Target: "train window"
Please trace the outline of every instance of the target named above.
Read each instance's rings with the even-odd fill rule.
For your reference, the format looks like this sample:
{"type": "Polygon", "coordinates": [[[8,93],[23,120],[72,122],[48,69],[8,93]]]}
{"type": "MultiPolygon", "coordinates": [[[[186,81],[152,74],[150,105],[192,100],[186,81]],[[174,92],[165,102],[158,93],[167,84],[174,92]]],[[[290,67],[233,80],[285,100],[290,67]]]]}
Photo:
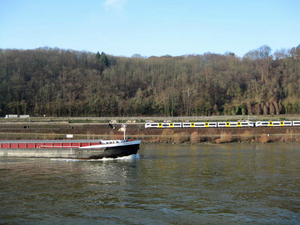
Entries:
{"type": "Polygon", "coordinates": [[[243,123],[242,121],[241,125],[246,126],[249,124],[245,122],[243,123]]]}

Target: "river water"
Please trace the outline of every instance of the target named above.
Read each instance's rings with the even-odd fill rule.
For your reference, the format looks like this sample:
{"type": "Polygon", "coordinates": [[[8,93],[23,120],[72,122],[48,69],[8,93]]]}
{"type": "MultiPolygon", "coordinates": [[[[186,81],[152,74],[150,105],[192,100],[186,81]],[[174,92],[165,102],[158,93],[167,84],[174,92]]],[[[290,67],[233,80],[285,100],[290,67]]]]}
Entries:
{"type": "Polygon", "coordinates": [[[0,224],[300,224],[300,145],[272,145],[248,145],[236,144],[232,145],[143,145],[137,155],[114,160],[78,161],[42,159],[0,159],[0,224]]]}

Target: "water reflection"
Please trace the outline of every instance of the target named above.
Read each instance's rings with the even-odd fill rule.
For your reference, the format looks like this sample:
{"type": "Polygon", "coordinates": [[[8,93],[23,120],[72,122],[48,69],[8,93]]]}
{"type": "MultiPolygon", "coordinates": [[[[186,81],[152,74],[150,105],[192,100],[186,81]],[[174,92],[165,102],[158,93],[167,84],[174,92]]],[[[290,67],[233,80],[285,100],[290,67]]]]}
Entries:
{"type": "Polygon", "coordinates": [[[60,223],[69,224],[77,223],[140,224],[200,223],[218,224],[222,223],[241,224],[294,224],[300,221],[300,213],[299,209],[300,197],[299,167],[300,157],[299,145],[209,145],[203,146],[149,145],[143,147],[140,152],[140,157],[135,157],[128,160],[94,161],[65,161],[42,159],[0,159],[0,184],[1,188],[0,197],[1,204],[0,221],[4,223],[60,223]]]}
{"type": "MultiPolygon", "coordinates": [[[[153,164],[148,164],[150,169],[144,170],[148,177],[153,177],[152,180],[162,183],[154,178],[166,178],[165,182],[168,192],[160,189],[158,192],[162,198],[172,198],[180,196],[181,198],[191,200],[179,204],[185,208],[198,213],[205,212],[219,215],[224,213],[228,216],[230,212],[235,215],[232,220],[237,221],[244,220],[244,222],[257,221],[257,213],[264,215],[263,211],[267,212],[270,210],[273,217],[280,211],[282,216],[276,217],[278,221],[283,221],[290,216],[298,221],[299,217],[299,208],[295,207],[299,202],[299,196],[295,198],[295,193],[299,194],[299,183],[297,170],[299,170],[299,156],[298,146],[292,146],[282,145],[278,146],[272,145],[229,145],[221,146],[192,146],[192,148],[184,146],[174,146],[161,152],[161,150],[149,149],[149,154],[160,155],[162,160],[155,160],[153,164]],[[176,190],[181,188],[184,187],[184,192],[180,193],[176,190]],[[241,212],[246,215],[242,216],[236,216],[236,214],[241,214],[241,212]],[[190,201],[192,201],[194,207],[190,208],[190,201]],[[173,195],[168,196],[168,193],[176,193],[174,197],[173,195]],[[184,151],[184,148],[190,148],[190,151],[184,151]],[[283,206],[289,206],[287,211],[283,206]],[[188,152],[190,156],[185,155],[188,152]],[[286,201],[285,205],[282,201],[286,201]],[[279,208],[272,208],[276,206],[279,208]]],[[[271,216],[258,221],[264,222],[273,220],[271,216]]],[[[178,198],[176,201],[182,202],[178,198]]]]}

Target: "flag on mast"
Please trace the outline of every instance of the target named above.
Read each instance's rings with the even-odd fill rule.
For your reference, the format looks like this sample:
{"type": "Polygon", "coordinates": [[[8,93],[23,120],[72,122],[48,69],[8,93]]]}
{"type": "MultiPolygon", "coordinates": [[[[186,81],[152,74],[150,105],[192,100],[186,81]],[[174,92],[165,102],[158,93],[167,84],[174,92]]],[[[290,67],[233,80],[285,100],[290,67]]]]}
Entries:
{"type": "Polygon", "coordinates": [[[122,124],[120,129],[117,131],[123,131],[124,133],[124,140],[126,140],[125,134],[126,130],[126,125],[124,124],[122,124]]]}
{"type": "Polygon", "coordinates": [[[117,131],[121,131],[125,132],[126,130],[126,125],[122,124],[120,129],[117,131]]]}

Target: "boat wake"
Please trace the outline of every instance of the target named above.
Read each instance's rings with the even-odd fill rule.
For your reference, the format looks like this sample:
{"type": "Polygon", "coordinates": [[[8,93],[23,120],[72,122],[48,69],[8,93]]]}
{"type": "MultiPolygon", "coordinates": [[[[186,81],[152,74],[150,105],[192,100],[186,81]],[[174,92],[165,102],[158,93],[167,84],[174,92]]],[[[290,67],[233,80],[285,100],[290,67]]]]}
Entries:
{"type": "Polygon", "coordinates": [[[140,159],[140,157],[138,153],[136,154],[135,154],[127,156],[120,157],[114,158],[110,158],[96,159],[86,160],[89,161],[111,161],[120,160],[129,161],[131,160],[140,159]]]}
{"type": "Polygon", "coordinates": [[[72,159],[58,158],[51,158],[51,161],[60,161],[73,162],[78,161],[82,161],[84,160],[76,159],[72,159]]]}
{"type": "Polygon", "coordinates": [[[65,161],[69,162],[76,161],[112,161],[119,160],[128,161],[138,159],[140,159],[140,155],[138,153],[136,154],[135,154],[127,156],[120,157],[114,158],[110,158],[94,159],[87,160],[75,159],[63,159],[51,158],[51,161],[65,161]]]}

